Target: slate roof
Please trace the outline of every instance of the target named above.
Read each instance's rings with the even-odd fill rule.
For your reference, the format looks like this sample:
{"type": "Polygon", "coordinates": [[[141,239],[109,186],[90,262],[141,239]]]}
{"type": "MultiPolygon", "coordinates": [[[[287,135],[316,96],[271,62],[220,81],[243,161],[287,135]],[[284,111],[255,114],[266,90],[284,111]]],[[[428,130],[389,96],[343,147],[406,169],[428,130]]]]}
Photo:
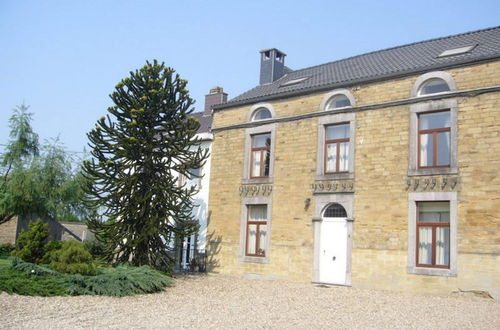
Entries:
{"type": "Polygon", "coordinates": [[[258,86],[232,99],[226,104],[215,106],[214,109],[221,109],[233,106],[317,91],[349,86],[361,83],[445,68],[473,62],[492,59],[500,57],[500,26],[424,41],[377,51],[340,60],[307,68],[288,72],[284,76],[272,83],[258,86]],[[470,52],[458,55],[443,57],[438,57],[443,51],[462,47],[477,44],[470,52]],[[305,77],[309,78],[299,83],[287,86],[280,86],[288,81],[299,79],[305,77]]]}
{"type": "Polygon", "coordinates": [[[210,132],[212,121],[212,116],[204,116],[204,114],[203,112],[199,112],[197,113],[192,113],[192,116],[196,118],[200,121],[200,126],[197,132],[198,133],[206,133],[210,132]]]}

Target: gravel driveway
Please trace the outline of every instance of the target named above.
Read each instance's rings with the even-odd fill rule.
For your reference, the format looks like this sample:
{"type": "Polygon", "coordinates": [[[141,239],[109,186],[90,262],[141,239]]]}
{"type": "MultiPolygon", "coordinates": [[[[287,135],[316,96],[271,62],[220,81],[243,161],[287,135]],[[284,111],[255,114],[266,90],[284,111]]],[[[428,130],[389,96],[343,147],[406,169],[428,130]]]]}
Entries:
{"type": "Polygon", "coordinates": [[[32,329],[49,328],[166,328],[173,329],[184,328],[207,329],[258,329],[271,328],[275,329],[390,328],[449,329],[453,328],[500,329],[500,302],[485,298],[424,296],[340,287],[323,287],[312,284],[272,280],[250,280],[239,277],[218,275],[180,277],[176,281],[176,285],[159,294],[120,298],[84,296],[74,297],[34,297],[0,294],[0,328],[28,328],[32,329]]]}

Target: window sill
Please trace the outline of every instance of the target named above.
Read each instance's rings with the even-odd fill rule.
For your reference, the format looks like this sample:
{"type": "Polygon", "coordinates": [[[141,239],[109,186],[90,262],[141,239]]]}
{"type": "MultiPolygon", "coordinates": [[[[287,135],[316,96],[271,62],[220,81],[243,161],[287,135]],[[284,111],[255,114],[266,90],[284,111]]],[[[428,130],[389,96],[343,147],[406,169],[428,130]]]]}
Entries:
{"type": "Polygon", "coordinates": [[[451,269],[437,268],[428,268],[412,266],[407,267],[407,272],[410,274],[422,275],[435,276],[439,276],[456,277],[457,275],[456,270],[451,269]]]}
{"type": "Polygon", "coordinates": [[[350,172],[346,173],[335,173],[316,175],[315,181],[319,181],[338,180],[344,180],[353,179],[354,177],[354,173],[350,172]]]}
{"type": "Polygon", "coordinates": [[[268,184],[273,182],[273,178],[271,177],[266,177],[264,178],[256,178],[244,179],[242,180],[242,184],[268,184]]]}
{"type": "Polygon", "coordinates": [[[458,168],[456,167],[448,167],[444,168],[430,168],[416,169],[412,169],[408,170],[408,176],[415,176],[436,175],[457,174],[458,174],[458,168]]]}
{"type": "Polygon", "coordinates": [[[267,264],[269,263],[268,257],[259,257],[243,256],[240,261],[250,263],[267,264]]]}

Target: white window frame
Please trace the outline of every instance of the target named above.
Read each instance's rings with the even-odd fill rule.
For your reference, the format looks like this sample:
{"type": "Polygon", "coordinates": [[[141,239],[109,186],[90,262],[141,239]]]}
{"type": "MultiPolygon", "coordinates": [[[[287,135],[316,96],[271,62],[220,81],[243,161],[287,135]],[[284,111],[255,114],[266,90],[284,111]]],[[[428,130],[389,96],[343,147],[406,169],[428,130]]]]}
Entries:
{"type": "Polygon", "coordinates": [[[276,113],[273,106],[269,103],[266,103],[262,102],[256,104],[251,107],[247,113],[246,120],[248,122],[265,122],[265,121],[274,119],[276,117],[276,113]],[[259,120],[255,120],[253,119],[255,112],[259,110],[262,108],[266,108],[271,114],[271,118],[263,119],[259,120]]]}
{"type": "Polygon", "coordinates": [[[355,113],[350,112],[348,113],[342,113],[325,116],[318,119],[318,132],[316,172],[316,180],[353,179],[354,177],[355,142],[355,127],[356,129],[355,113]],[[325,145],[326,127],[329,126],[344,123],[349,123],[349,152],[348,171],[343,173],[325,173],[325,145]]]}
{"type": "Polygon", "coordinates": [[[274,124],[261,125],[263,126],[252,127],[245,129],[245,148],[243,172],[243,184],[272,183],[273,179],[274,170],[274,166],[276,138],[276,128],[274,124]],[[250,162],[251,158],[252,136],[259,134],[263,134],[266,133],[270,133],[271,137],[270,163],[269,166],[269,176],[267,177],[251,178],[250,172],[251,166],[250,162]]]}
{"type": "Polygon", "coordinates": [[[417,192],[413,193],[409,193],[408,214],[408,257],[407,272],[412,274],[438,276],[457,276],[457,240],[458,208],[458,203],[457,192],[417,192]],[[434,201],[449,201],[450,205],[450,262],[449,269],[416,266],[416,247],[417,202],[431,202],[434,201]]]}

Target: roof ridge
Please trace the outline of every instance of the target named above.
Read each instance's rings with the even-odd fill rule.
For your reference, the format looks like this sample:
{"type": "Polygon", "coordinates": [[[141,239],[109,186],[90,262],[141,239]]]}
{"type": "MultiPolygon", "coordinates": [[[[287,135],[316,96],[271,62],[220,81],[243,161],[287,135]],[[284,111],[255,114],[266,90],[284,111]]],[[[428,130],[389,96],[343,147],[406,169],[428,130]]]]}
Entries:
{"type": "Polygon", "coordinates": [[[477,33],[484,32],[489,30],[500,29],[500,24],[499,26],[491,27],[467,32],[440,37],[430,39],[422,41],[414,42],[406,44],[373,51],[336,60],[321,64],[294,70],[291,72],[295,73],[299,73],[301,71],[315,68],[329,65],[333,63],[338,63],[360,57],[373,54],[380,53],[391,50],[420,44],[456,37],[477,33]]]}

